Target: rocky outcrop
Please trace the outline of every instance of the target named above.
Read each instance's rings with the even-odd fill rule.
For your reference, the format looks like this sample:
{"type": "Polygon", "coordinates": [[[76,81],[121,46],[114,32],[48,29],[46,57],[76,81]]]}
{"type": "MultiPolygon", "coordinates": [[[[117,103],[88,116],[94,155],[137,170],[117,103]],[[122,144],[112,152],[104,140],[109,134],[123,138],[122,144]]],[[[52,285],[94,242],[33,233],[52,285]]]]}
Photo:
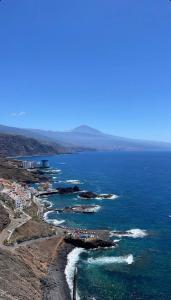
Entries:
{"type": "Polygon", "coordinates": [[[54,210],[60,213],[64,213],[62,212],[67,213],[65,212],[71,213],[69,212],[76,213],[82,213],[84,214],[95,213],[98,207],[95,205],[77,205],[75,206],[65,207],[61,209],[56,209],[54,210]]]}
{"type": "Polygon", "coordinates": [[[9,214],[5,208],[0,204],[0,232],[5,228],[7,227],[10,222],[9,214]]]}
{"type": "Polygon", "coordinates": [[[82,198],[89,199],[101,198],[106,199],[111,199],[113,195],[111,194],[95,194],[97,193],[86,191],[88,192],[82,192],[78,195],[82,198]]]}
{"type": "Polygon", "coordinates": [[[79,187],[77,186],[73,186],[75,187],[61,187],[57,188],[57,192],[60,194],[70,194],[75,193],[80,191],[79,187]]]}
{"type": "Polygon", "coordinates": [[[98,195],[96,193],[90,192],[82,192],[78,195],[82,198],[89,199],[93,199],[97,197],[98,195]]]}
{"type": "Polygon", "coordinates": [[[114,246],[115,244],[114,242],[109,240],[105,240],[94,238],[85,239],[69,237],[66,237],[65,240],[66,243],[69,243],[76,247],[82,247],[80,248],[90,249],[101,248],[114,246]]]}

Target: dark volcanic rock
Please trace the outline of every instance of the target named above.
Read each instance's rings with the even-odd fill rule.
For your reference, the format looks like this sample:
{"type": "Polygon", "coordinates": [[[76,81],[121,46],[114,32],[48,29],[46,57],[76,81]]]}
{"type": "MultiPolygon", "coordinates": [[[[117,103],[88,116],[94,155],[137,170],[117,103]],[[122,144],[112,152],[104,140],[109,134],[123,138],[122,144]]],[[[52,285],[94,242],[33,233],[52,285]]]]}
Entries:
{"type": "Polygon", "coordinates": [[[98,207],[95,205],[77,205],[75,206],[71,206],[65,207],[61,209],[56,209],[54,210],[60,213],[66,212],[71,213],[69,212],[78,213],[83,213],[87,214],[89,213],[93,213],[97,212],[94,210],[98,207]]]}
{"type": "Polygon", "coordinates": [[[99,196],[95,193],[91,192],[82,192],[78,195],[81,197],[87,199],[93,199],[99,196]]]}
{"type": "Polygon", "coordinates": [[[106,199],[111,199],[113,195],[111,194],[97,194],[93,192],[88,191],[86,192],[82,192],[78,195],[82,198],[89,199],[94,199],[96,198],[103,199],[101,198],[106,199]]]}
{"type": "Polygon", "coordinates": [[[73,186],[75,187],[69,187],[59,188],[61,187],[57,188],[58,193],[61,194],[71,194],[77,192],[81,191],[80,190],[78,186],[73,186]]]}
{"type": "Polygon", "coordinates": [[[83,239],[68,237],[66,237],[65,240],[65,242],[69,243],[76,247],[79,247],[87,249],[91,249],[98,248],[102,247],[102,248],[106,247],[110,247],[115,245],[115,243],[113,241],[97,239],[83,239]]]}
{"type": "Polygon", "coordinates": [[[6,209],[0,204],[0,232],[6,227],[7,227],[10,222],[9,214],[8,213],[6,209]]]}

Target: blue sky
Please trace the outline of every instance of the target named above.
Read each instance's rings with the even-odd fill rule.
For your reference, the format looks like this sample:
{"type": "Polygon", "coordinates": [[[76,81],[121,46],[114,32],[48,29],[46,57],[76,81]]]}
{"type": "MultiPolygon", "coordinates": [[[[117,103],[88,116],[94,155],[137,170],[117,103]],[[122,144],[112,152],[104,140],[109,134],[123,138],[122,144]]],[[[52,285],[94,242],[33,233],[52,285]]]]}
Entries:
{"type": "Polygon", "coordinates": [[[1,0],[0,5],[0,123],[13,126],[61,130],[73,128],[81,124],[87,124],[107,132],[122,136],[143,138],[158,140],[171,141],[171,9],[171,2],[167,0],[80,0],[65,0],[61,1],[49,0],[1,0]]]}

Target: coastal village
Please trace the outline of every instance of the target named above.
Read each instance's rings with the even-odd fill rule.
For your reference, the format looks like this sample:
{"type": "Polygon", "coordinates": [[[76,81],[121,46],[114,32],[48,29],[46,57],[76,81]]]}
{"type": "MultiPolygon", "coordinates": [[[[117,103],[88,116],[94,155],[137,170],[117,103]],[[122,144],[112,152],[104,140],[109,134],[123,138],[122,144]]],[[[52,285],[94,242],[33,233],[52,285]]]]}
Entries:
{"type": "MultiPolygon", "coordinates": [[[[0,286],[0,299],[6,299],[3,293],[9,293],[9,296],[16,295],[15,299],[37,300],[46,299],[54,299],[53,295],[55,292],[55,299],[60,300],[76,299],[76,286],[74,289],[74,276],[73,279],[73,290],[69,289],[65,276],[65,270],[67,255],[76,247],[91,249],[101,247],[109,247],[114,245],[109,236],[109,232],[104,230],[95,231],[95,230],[72,229],[47,223],[44,215],[52,210],[43,197],[52,194],[66,195],[74,193],[84,197],[97,197],[97,194],[91,192],[80,194],[82,193],[77,186],[61,187],[54,189],[51,181],[51,177],[45,177],[50,171],[53,177],[55,171],[50,169],[49,162],[44,160],[42,162],[28,161],[9,161],[10,168],[14,171],[12,178],[8,179],[2,176],[0,179],[0,210],[3,214],[2,221],[0,213],[0,250],[6,257],[6,268],[4,268],[3,261],[0,253],[0,267],[4,274],[0,286]],[[11,257],[15,258],[17,262],[15,274],[18,274],[19,268],[23,268],[20,263],[23,261],[27,273],[31,266],[32,276],[28,275],[27,284],[30,287],[28,291],[28,297],[22,298],[22,289],[11,285],[10,283],[6,284],[6,279],[10,270],[10,262],[11,257]],[[54,280],[54,275],[58,283],[53,289],[41,283],[44,277],[50,282],[54,280]],[[34,276],[38,286],[34,289],[31,281],[34,276]],[[48,273],[48,270],[54,266],[53,260],[58,267],[48,273]],[[57,253],[61,255],[62,263],[56,259],[57,253]],[[21,179],[16,181],[15,177],[22,173],[21,179]],[[37,178],[31,177],[36,173],[37,178]]],[[[95,213],[99,208],[91,204],[78,206],[66,207],[61,210],[55,209],[61,213],[65,212],[76,213],[95,213]]],[[[20,284],[17,278],[16,285],[20,284]]],[[[25,283],[21,284],[27,289],[25,283]]],[[[3,176],[3,168],[1,173],[3,176]]]]}
{"type": "MultiPolygon", "coordinates": [[[[70,193],[79,192],[79,189],[75,187],[53,189],[51,182],[50,181],[39,183],[36,188],[25,183],[20,183],[10,180],[0,178],[0,193],[8,197],[12,200],[13,209],[15,214],[20,217],[24,214],[24,210],[27,210],[34,203],[38,206],[38,210],[37,215],[43,220],[43,214],[47,211],[52,211],[47,207],[43,204],[49,201],[42,202],[40,197],[44,195],[55,194],[66,194],[70,193]]],[[[80,229],[72,230],[68,228],[66,234],[65,239],[66,241],[78,246],[85,246],[85,248],[93,248],[99,246],[97,245],[103,246],[112,245],[112,242],[106,241],[106,230],[104,236],[104,231],[94,232],[80,229]]],[[[98,205],[84,205],[80,206],[66,207],[62,209],[54,209],[54,211],[61,212],[86,213],[95,213],[98,209],[98,205]]],[[[29,160],[28,163],[23,162],[23,167],[27,166],[32,167],[29,169],[33,169],[33,166],[40,166],[40,163],[36,164],[32,164],[29,160]]],[[[49,165],[46,161],[46,168],[44,164],[43,167],[48,169],[49,165]]],[[[7,240],[10,244],[9,238],[7,240]]],[[[9,236],[11,237],[11,233],[9,236]]]]}

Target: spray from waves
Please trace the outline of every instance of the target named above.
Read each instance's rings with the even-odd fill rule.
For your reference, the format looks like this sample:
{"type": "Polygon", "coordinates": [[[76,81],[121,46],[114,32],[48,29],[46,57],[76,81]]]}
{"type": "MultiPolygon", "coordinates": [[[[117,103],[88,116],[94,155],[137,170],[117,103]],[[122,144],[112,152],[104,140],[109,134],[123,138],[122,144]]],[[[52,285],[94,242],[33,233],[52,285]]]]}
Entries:
{"type": "Polygon", "coordinates": [[[55,226],[57,226],[65,222],[65,220],[50,219],[48,218],[49,214],[53,213],[53,211],[48,211],[50,212],[46,212],[43,217],[45,222],[46,222],[55,226]]]}
{"type": "Polygon", "coordinates": [[[42,202],[43,203],[48,205],[48,208],[52,208],[53,207],[53,203],[45,199],[43,199],[42,202]]]}
{"type": "MultiPolygon", "coordinates": [[[[118,198],[120,196],[113,194],[110,195],[106,194],[99,194],[97,197],[93,198],[89,198],[83,197],[79,195],[78,194],[78,199],[83,199],[83,200],[87,199],[100,200],[106,200],[104,199],[109,200],[114,200],[118,198]]],[[[81,193],[87,192],[86,190],[82,190],[82,191],[79,192],[81,193]]]]}
{"type": "Polygon", "coordinates": [[[89,213],[90,212],[98,212],[101,208],[101,206],[97,205],[92,206],[94,207],[88,208],[89,213]]]}
{"type": "Polygon", "coordinates": [[[139,238],[143,238],[147,236],[148,234],[146,230],[136,229],[130,229],[132,230],[128,230],[124,232],[118,231],[112,231],[110,234],[111,237],[120,237],[118,238],[124,237],[139,238]]]}
{"type": "Polygon", "coordinates": [[[94,258],[96,259],[92,258],[89,258],[88,261],[89,264],[103,265],[104,264],[111,264],[115,263],[116,264],[120,264],[122,263],[130,265],[133,264],[134,260],[134,258],[132,254],[126,256],[112,257],[106,257],[94,258]]]}
{"type": "Polygon", "coordinates": [[[66,180],[65,183],[71,184],[75,184],[80,185],[81,184],[80,180],[75,180],[69,179],[71,180],[66,180]]]}
{"type": "Polygon", "coordinates": [[[102,200],[106,199],[113,200],[118,198],[120,196],[113,194],[110,196],[107,195],[109,194],[101,194],[94,199],[98,200],[102,200]]]}
{"type": "MultiPolygon", "coordinates": [[[[78,264],[80,254],[86,251],[82,248],[74,248],[74,250],[73,250],[68,254],[67,259],[67,264],[65,270],[66,279],[71,292],[71,297],[73,293],[73,285],[74,275],[77,262],[78,264]]],[[[80,299],[78,293],[77,294],[77,300],[79,300],[80,299]]]]}

